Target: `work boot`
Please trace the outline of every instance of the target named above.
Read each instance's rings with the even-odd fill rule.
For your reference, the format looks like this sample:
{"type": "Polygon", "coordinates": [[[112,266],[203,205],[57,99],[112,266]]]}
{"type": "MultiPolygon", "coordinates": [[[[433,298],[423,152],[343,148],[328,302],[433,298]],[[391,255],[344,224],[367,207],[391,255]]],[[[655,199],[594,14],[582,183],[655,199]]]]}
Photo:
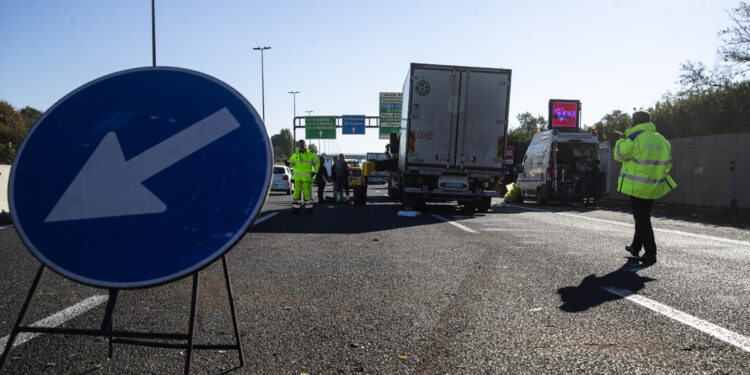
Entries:
{"type": "Polygon", "coordinates": [[[637,250],[631,246],[627,245],[626,245],[625,249],[634,257],[638,258],[640,250],[637,250]]]}

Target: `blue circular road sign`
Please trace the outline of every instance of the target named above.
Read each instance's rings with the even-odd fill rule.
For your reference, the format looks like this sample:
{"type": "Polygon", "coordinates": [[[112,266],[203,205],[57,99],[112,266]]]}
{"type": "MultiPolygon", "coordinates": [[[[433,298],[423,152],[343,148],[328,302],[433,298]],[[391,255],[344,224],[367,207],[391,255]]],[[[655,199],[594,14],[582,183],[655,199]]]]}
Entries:
{"type": "Polygon", "coordinates": [[[194,272],[220,256],[241,238],[262,207],[270,184],[272,161],[271,146],[263,123],[251,104],[227,84],[201,73],[178,68],[157,67],[127,70],[102,77],[76,89],[49,109],[32,128],[19,149],[10,175],[9,202],[16,229],[31,252],[47,266],[72,279],[98,287],[121,288],[142,287],[166,282],[194,272]]]}

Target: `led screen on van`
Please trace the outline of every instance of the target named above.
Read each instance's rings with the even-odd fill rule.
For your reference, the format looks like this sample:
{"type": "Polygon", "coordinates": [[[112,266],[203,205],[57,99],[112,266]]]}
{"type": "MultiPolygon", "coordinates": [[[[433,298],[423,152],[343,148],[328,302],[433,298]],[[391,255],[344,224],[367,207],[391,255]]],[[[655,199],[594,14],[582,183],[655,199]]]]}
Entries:
{"type": "Polygon", "coordinates": [[[549,109],[550,129],[577,129],[579,125],[579,119],[580,101],[569,101],[551,100],[550,102],[549,109]]]}

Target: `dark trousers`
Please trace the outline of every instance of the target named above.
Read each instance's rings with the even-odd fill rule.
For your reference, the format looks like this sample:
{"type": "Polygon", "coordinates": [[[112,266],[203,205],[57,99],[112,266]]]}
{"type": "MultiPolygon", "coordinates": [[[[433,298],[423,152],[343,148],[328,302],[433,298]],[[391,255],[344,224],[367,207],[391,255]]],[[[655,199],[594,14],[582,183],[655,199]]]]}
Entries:
{"type": "Polygon", "coordinates": [[[637,250],[645,249],[645,253],[644,256],[656,256],[657,249],[655,242],[653,230],[650,218],[653,205],[655,200],[651,199],[644,199],[633,197],[631,195],[631,203],[635,224],[635,233],[631,247],[637,250]]]}
{"type": "Polygon", "coordinates": [[[325,182],[323,182],[317,184],[317,193],[319,202],[322,202],[324,199],[324,194],[325,186],[326,186],[325,182]]]}

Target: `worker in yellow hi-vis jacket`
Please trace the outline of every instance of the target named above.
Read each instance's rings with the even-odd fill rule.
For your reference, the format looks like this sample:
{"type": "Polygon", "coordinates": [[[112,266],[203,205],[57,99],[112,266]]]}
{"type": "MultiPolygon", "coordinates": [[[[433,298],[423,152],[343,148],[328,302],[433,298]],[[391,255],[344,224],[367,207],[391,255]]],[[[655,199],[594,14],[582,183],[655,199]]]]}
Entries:
{"type": "Polygon", "coordinates": [[[305,141],[301,139],[298,143],[298,150],[292,154],[287,163],[293,169],[294,191],[293,199],[292,203],[293,213],[299,212],[301,206],[304,205],[306,213],[312,213],[313,204],[312,203],[312,184],[319,167],[319,161],[315,153],[311,152],[306,147],[305,141]],[[300,195],[303,194],[302,200],[300,195]]]}
{"type": "Polygon", "coordinates": [[[643,263],[649,265],[656,263],[656,246],[650,218],[650,212],[655,200],[662,197],[677,186],[668,174],[672,165],[670,143],[657,132],[649,113],[645,111],[636,111],[632,117],[633,126],[624,133],[624,138],[618,140],[615,146],[615,160],[622,162],[622,166],[618,180],[618,191],[631,197],[631,202],[635,224],[635,232],[633,240],[630,246],[626,246],[626,250],[636,257],[643,247],[646,253],[638,259],[643,263]]]}

